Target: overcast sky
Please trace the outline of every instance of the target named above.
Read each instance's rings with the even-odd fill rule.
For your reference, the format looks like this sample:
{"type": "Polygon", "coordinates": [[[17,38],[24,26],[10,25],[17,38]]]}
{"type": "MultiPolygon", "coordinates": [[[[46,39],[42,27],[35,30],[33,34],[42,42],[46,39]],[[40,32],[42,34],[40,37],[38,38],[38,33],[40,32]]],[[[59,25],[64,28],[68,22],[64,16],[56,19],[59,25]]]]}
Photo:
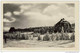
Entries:
{"type": "Polygon", "coordinates": [[[9,29],[10,27],[21,28],[35,27],[46,26],[54,26],[54,24],[56,24],[59,20],[63,18],[71,23],[74,23],[75,21],[74,22],[75,18],[75,5],[72,3],[50,3],[52,4],[48,3],[33,3],[35,4],[29,3],[28,4],[26,3],[22,4],[4,4],[3,11],[3,17],[4,31],[10,30],[9,29]]]}

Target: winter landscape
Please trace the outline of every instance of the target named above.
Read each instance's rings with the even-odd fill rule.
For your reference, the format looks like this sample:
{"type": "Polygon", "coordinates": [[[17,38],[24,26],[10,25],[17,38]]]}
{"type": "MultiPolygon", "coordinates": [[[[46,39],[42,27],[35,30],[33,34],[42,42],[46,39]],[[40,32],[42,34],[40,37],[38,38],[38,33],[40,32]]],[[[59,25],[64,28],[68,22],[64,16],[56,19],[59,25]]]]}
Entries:
{"type": "Polygon", "coordinates": [[[13,3],[11,4],[3,4],[3,48],[14,48],[12,47],[19,48],[35,48],[39,47],[44,48],[42,47],[46,48],[45,47],[62,48],[71,48],[75,47],[75,22],[74,17],[75,19],[74,13],[75,15],[74,11],[75,7],[74,3],[27,3],[19,4],[21,3],[17,4],[13,3]]]}

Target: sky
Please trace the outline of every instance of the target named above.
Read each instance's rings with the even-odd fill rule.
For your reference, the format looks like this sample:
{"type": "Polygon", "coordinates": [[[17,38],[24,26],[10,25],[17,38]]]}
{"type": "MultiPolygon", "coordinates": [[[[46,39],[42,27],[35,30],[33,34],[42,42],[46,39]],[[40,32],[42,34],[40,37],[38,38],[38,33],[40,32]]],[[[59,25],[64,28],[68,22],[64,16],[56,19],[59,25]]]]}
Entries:
{"type": "Polygon", "coordinates": [[[27,3],[19,4],[21,3],[17,4],[13,3],[14,4],[9,3],[11,4],[4,4],[3,7],[3,27],[4,25],[3,30],[6,31],[7,31],[11,28],[9,27],[22,28],[36,27],[47,26],[53,26],[59,21],[63,18],[68,21],[72,24],[73,23],[75,23],[75,7],[74,3],[27,3]]]}

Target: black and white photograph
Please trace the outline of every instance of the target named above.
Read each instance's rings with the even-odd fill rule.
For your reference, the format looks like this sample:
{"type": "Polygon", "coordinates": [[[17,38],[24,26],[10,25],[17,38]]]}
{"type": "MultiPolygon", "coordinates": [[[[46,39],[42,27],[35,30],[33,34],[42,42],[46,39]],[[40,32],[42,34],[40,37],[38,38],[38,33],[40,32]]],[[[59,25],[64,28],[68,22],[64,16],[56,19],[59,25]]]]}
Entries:
{"type": "Polygon", "coordinates": [[[2,40],[3,44],[3,48],[74,48],[75,46],[75,40],[77,39],[74,37],[78,35],[75,35],[75,18],[76,20],[75,13],[75,3],[53,3],[55,2],[47,3],[49,2],[43,3],[44,2],[36,3],[38,2],[34,3],[33,2],[31,3],[32,2],[28,3],[30,2],[27,2],[23,3],[3,3],[3,42],[2,40]]]}

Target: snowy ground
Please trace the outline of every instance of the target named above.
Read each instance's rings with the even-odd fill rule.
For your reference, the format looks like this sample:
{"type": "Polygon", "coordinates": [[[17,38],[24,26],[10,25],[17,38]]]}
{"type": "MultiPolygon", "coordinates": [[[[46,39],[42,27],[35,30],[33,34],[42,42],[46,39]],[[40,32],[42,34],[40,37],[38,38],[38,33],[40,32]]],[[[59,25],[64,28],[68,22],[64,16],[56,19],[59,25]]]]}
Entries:
{"type": "Polygon", "coordinates": [[[6,45],[4,42],[3,47],[6,48],[11,48],[9,47],[13,48],[11,47],[23,48],[36,47],[50,47],[63,48],[71,48],[76,46],[74,46],[75,44],[76,43],[69,40],[65,40],[53,41],[44,41],[32,40],[7,40],[7,41],[6,45]]]}

